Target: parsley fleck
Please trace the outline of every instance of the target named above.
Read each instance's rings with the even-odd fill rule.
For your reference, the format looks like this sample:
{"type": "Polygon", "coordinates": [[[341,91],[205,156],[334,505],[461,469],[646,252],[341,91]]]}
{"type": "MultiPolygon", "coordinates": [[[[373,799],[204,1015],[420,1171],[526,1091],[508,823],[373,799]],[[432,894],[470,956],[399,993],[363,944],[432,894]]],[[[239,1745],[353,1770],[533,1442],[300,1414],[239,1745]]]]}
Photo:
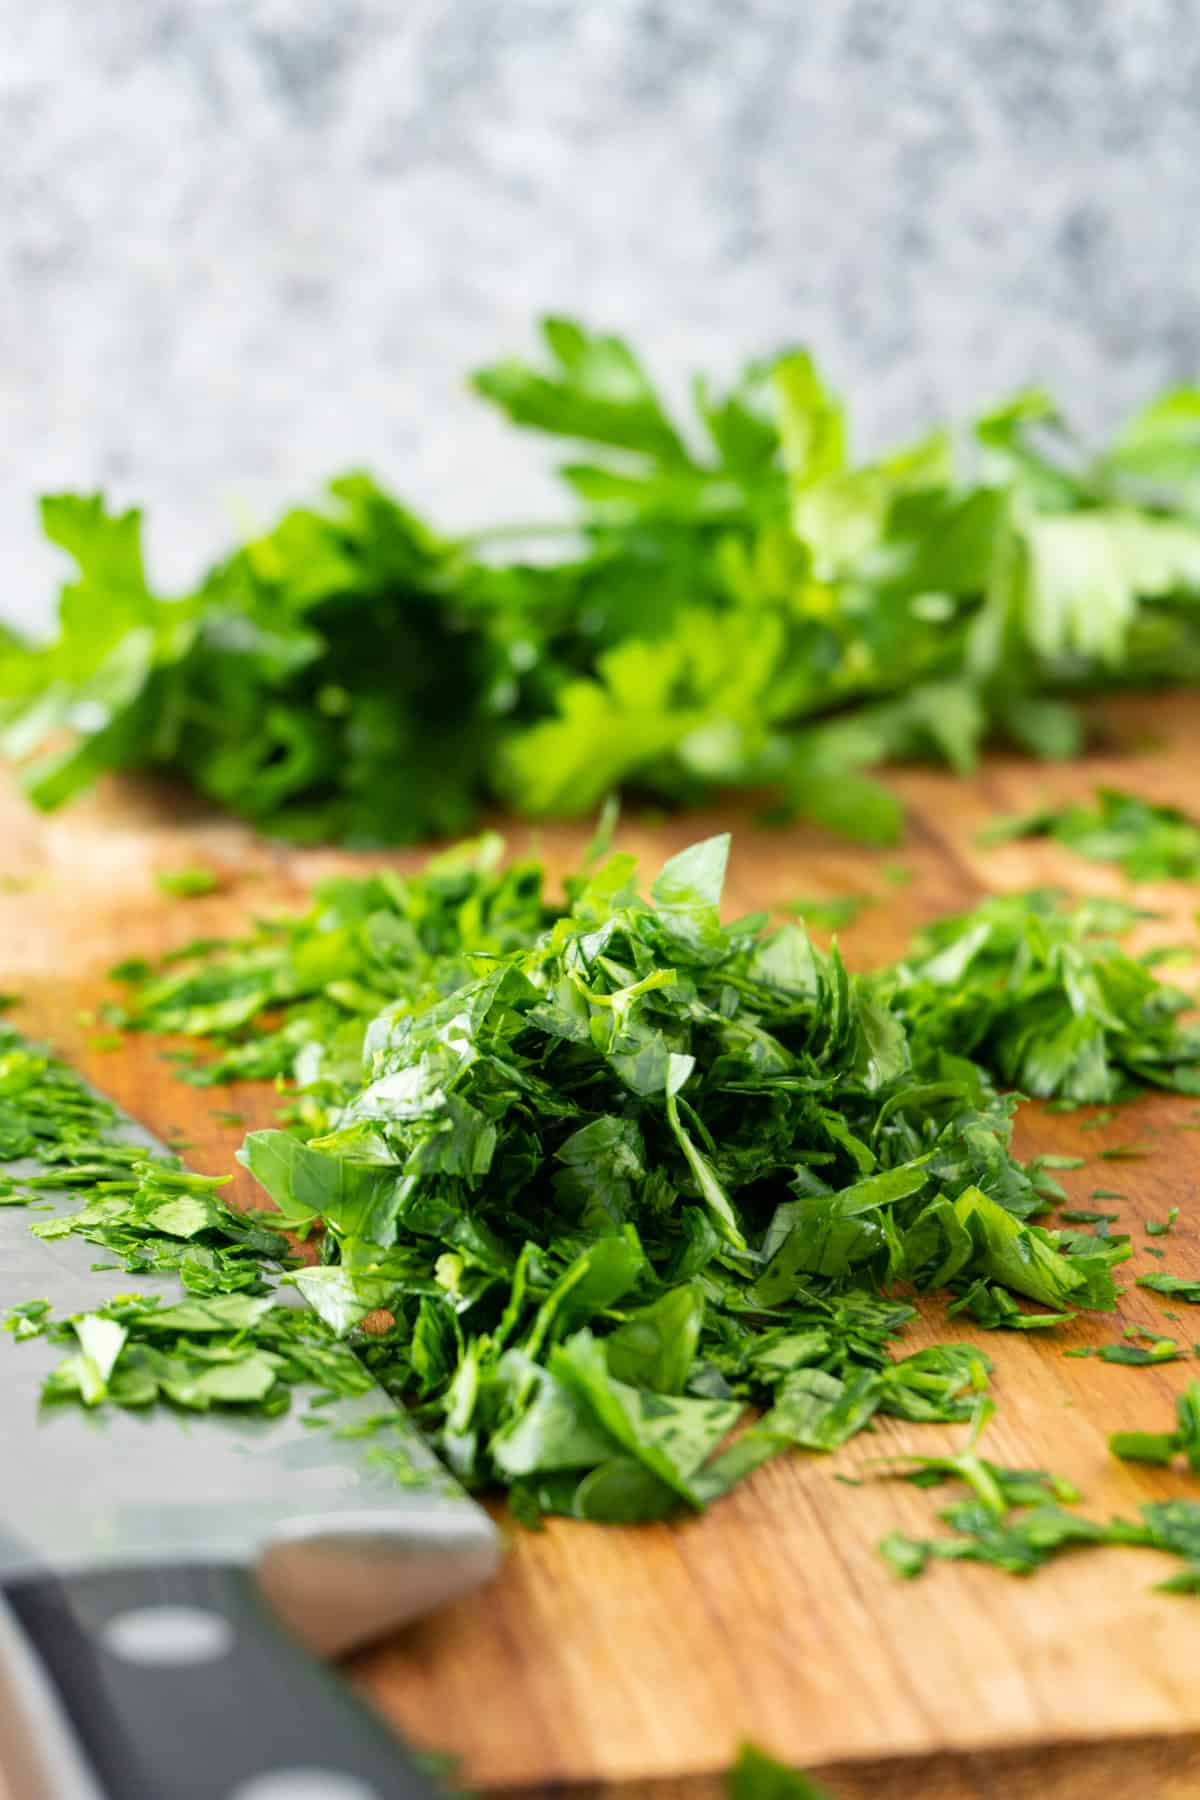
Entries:
{"type": "Polygon", "coordinates": [[[155,877],[156,884],[163,893],[174,898],[191,898],[203,896],[215,892],[219,885],[219,878],[211,868],[198,865],[172,870],[159,871],[155,877]]]}

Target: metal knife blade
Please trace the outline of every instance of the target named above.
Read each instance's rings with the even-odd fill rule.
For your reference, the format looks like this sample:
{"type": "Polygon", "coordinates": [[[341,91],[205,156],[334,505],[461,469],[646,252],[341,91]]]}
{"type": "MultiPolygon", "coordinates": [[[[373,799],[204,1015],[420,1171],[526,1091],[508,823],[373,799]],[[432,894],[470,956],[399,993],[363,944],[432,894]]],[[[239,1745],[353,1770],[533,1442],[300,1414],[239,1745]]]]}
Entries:
{"type": "MultiPolygon", "coordinates": [[[[396,1744],[339,1687],[313,1681],[307,1659],[259,1613],[258,1592],[290,1634],[321,1655],[339,1653],[397,1627],[488,1578],[498,1564],[499,1534],[380,1388],[322,1409],[332,1428],[394,1410],[389,1446],[402,1439],[411,1476],[404,1486],[357,1441],[303,1426],[303,1388],[287,1413],[275,1418],[40,1405],[41,1387],[63,1348],[38,1338],[0,1344],[0,1690],[24,1695],[25,1735],[0,1727],[0,1750],[22,1770],[23,1791],[63,1797],[153,1793],[156,1800],[207,1800],[243,1792],[234,1777],[263,1768],[274,1780],[281,1731],[318,1751],[281,1772],[332,1772],[329,1793],[427,1795],[425,1779],[403,1760],[396,1744]],[[117,1653],[122,1629],[155,1631],[174,1616],[217,1620],[230,1654],[157,1658],[117,1653]],[[79,1739],[61,1731],[41,1789],[28,1774],[30,1732],[46,1746],[54,1734],[31,1723],[49,1716],[51,1697],[70,1715],[79,1739]],[[179,1752],[190,1732],[208,1741],[200,1765],[178,1768],[179,1752]],[[30,1671],[29,1643],[53,1676],[54,1693],[30,1671]],[[210,1716],[255,1707],[254,1722],[210,1716]]],[[[111,1260],[103,1248],[74,1236],[45,1240],[30,1228],[55,1212],[78,1210],[79,1195],[42,1191],[32,1206],[0,1205],[0,1309],[44,1297],[58,1316],[93,1310],[119,1292],[181,1297],[178,1279],[95,1267],[111,1260]]],[[[122,1137],[161,1152],[159,1142],[123,1114],[122,1137]]],[[[28,1163],[5,1166],[14,1178],[37,1171],[28,1163]]]]}
{"type": "MultiPolygon", "coordinates": [[[[40,1338],[16,1345],[1,1344],[0,1429],[4,1468],[0,1499],[0,1582],[30,1567],[76,1569],[138,1561],[240,1561],[256,1565],[263,1585],[291,1628],[321,1654],[338,1653],[409,1620],[494,1572],[499,1537],[487,1514],[466,1495],[381,1388],[322,1410],[332,1429],[306,1429],[302,1399],[280,1418],[122,1410],[38,1405],[42,1383],[64,1351],[40,1338]],[[363,1443],[334,1436],[333,1429],[383,1412],[396,1412],[389,1443],[401,1432],[415,1481],[404,1487],[365,1455],[363,1443]]],[[[45,1241],[30,1229],[53,1212],[78,1210],[79,1197],[44,1192],[45,1210],[0,1206],[0,1311],[31,1298],[48,1298],[58,1317],[95,1308],[116,1293],[164,1294],[164,1303],[183,1294],[176,1278],[94,1268],[109,1259],[103,1248],[76,1236],[45,1241]]],[[[130,1121],[126,1133],[159,1152],[163,1147],[130,1121]]],[[[19,1180],[22,1165],[7,1166],[19,1180]]]]}

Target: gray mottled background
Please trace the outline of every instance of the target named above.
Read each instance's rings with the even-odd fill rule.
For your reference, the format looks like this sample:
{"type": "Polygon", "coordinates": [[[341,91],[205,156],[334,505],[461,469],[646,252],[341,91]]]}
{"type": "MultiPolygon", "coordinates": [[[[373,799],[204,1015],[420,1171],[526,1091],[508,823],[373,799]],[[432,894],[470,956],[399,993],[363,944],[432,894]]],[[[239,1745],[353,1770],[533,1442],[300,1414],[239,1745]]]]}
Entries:
{"type": "Polygon", "coordinates": [[[536,311],[565,308],[635,333],[668,380],[797,338],[809,340],[851,395],[865,444],[1033,379],[1050,381],[1092,431],[1165,382],[1200,373],[1200,33],[1190,0],[462,0],[0,0],[7,21],[0,78],[0,614],[45,618],[56,569],[38,543],[30,496],[43,487],[100,485],[149,507],[152,569],[166,582],[183,581],[237,529],[346,463],[365,463],[455,523],[546,507],[545,451],[509,437],[461,388],[464,368],[527,341],[536,311]]]}

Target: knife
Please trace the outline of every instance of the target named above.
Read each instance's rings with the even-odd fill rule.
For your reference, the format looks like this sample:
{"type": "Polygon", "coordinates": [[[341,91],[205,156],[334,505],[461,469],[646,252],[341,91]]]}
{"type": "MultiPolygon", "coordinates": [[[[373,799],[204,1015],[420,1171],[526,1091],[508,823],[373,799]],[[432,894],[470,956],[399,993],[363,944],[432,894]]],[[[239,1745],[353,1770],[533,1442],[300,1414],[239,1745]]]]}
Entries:
{"type": "MultiPolygon", "coordinates": [[[[0,1768],[16,1800],[426,1800],[433,1784],[388,1730],[320,1660],[376,1638],[489,1578],[498,1563],[499,1536],[485,1512],[453,1481],[400,1410],[389,1441],[402,1437],[414,1477],[405,1487],[363,1454],[363,1443],[302,1426],[302,1387],[286,1415],[269,1418],[39,1405],[41,1386],[63,1349],[38,1338],[0,1347],[0,1768]]],[[[49,1212],[0,1205],[0,1314],[21,1301],[47,1297],[59,1317],[93,1310],[120,1291],[180,1298],[175,1277],[93,1270],[104,1250],[76,1236],[45,1241],[30,1232],[49,1212]]],[[[351,1425],[395,1404],[379,1388],[322,1409],[331,1425],[351,1425]]],[[[78,1210],[79,1196],[39,1192],[38,1203],[57,1211],[78,1210]]],[[[161,1153],[163,1146],[127,1118],[119,1135],[161,1153]]],[[[5,1167],[16,1178],[39,1171],[27,1161],[5,1167]]]]}

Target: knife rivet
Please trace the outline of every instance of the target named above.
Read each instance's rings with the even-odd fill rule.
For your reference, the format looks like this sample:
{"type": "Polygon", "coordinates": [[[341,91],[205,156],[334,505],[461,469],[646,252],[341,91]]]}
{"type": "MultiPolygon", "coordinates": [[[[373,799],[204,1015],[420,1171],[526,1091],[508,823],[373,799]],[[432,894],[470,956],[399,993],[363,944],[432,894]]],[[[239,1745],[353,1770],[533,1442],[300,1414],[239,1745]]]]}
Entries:
{"type": "Polygon", "coordinates": [[[269,1771],[241,1783],[227,1796],[227,1800],[383,1800],[380,1790],[356,1777],[335,1770],[315,1767],[292,1767],[269,1771]]]}
{"type": "Polygon", "coordinates": [[[227,1654],[233,1646],[235,1634],[232,1624],[220,1614],[201,1608],[166,1604],[126,1611],[109,1619],[103,1628],[102,1641],[109,1652],[127,1662],[156,1666],[196,1664],[215,1660],[227,1654]]]}

